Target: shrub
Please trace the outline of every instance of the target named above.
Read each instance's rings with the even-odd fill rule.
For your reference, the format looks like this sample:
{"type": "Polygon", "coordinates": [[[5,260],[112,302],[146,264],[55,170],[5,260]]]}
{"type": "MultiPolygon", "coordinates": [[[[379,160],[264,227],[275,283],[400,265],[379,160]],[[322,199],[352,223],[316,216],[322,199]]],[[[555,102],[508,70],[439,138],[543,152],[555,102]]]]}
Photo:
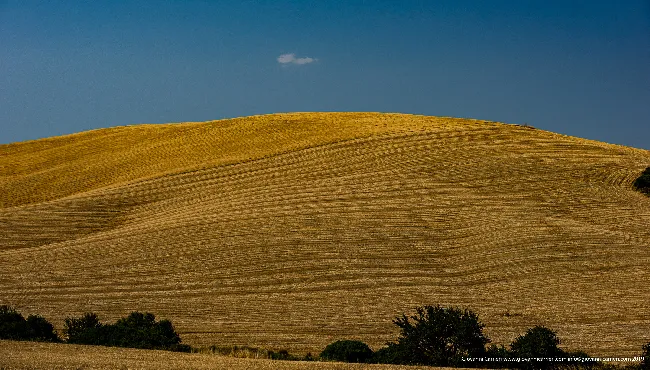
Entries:
{"type": "Polygon", "coordinates": [[[93,313],[86,313],[80,318],[66,318],[64,321],[64,333],[66,334],[68,343],[100,345],[103,340],[100,340],[101,330],[102,325],[99,320],[97,315],[93,313]]]}
{"type": "Polygon", "coordinates": [[[58,342],[61,340],[55,332],[53,325],[44,318],[38,315],[29,315],[26,321],[27,329],[27,339],[36,341],[53,342],[58,342]]]}
{"type": "Polygon", "coordinates": [[[386,346],[374,352],[373,356],[370,362],[374,363],[387,364],[401,364],[408,363],[409,359],[406,354],[406,351],[402,348],[396,343],[388,343],[386,346]]]}
{"type": "Polygon", "coordinates": [[[167,320],[155,321],[155,315],[148,313],[132,312],[128,317],[120,319],[114,324],[101,324],[95,313],[86,313],[81,319],[69,318],[65,319],[66,332],[70,343],[152,349],[163,349],[187,352],[191,351],[191,347],[180,344],[180,337],[175,331],[171,322],[167,320]]]}
{"type": "Polygon", "coordinates": [[[286,349],[282,349],[277,352],[271,351],[269,351],[269,359],[278,360],[291,360],[293,359],[286,349]]]}
{"type": "Polygon", "coordinates": [[[0,339],[22,340],[27,338],[27,325],[23,316],[12,307],[4,305],[0,307],[0,339]]]}
{"type": "MultiPolygon", "coordinates": [[[[514,357],[527,358],[550,357],[565,357],[564,353],[558,346],[560,341],[555,332],[543,326],[535,326],[534,328],[528,329],[527,333],[516,338],[511,345],[511,351],[514,357]]],[[[527,361],[517,363],[522,368],[530,369],[534,368],[543,369],[553,368],[554,362],[550,361],[527,361]]]]}
{"type": "Polygon", "coordinates": [[[636,179],[633,185],[637,190],[645,194],[650,196],[650,167],[649,167],[644,170],[644,171],[640,176],[640,177],[636,179]]]}
{"type": "Polygon", "coordinates": [[[512,362],[507,361],[507,359],[513,357],[512,353],[506,347],[502,346],[491,345],[486,351],[485,357],[493,359],[504,359],[501,361],[490,361],[483,364],[486,366],[492,368],[508,368],[513,366],[512,362]]]}
{"type": "Polygon", "coordinates": [[[213,345],[207,348],[207,350],[214,354],[218,354],[223,356],[227,356],[239,358],[269,358],[271,351],[258,348],[254,347],[244,346],[219,346],[213,345]]]}
{"type": "Polygon", "coordinates": [[[368,346],[368,345],[360,341],[352,340],[339,340],[328,345],[320,355],[320,358],[327,360],[339,361],[343,362],[362,363],[368,362],[373,357],[373,351],[368,346]]]}
{"type": "Polygon", "coordinates": [[[26,319],[12,307],[5,305],[0,306],[0,339],[24,340],[59,342],[60,340],[55,332],[52,324],[42,317],[37,315],[31,315],[26,319]]]}
{"type": "Polygon", "coordinates": [[[316,361],[316,359],[312,354],[311,352],[308,352],[302,360],[303,361],[316,361]]]}
{"type": "Polygon", "coordinates": [[[171,322],[167,320],[162,320],[156,323],[154,314],[148,313],[132,312],[128,317],[120,319],[114,325],[106,326],[111,332],[112,336],[111,345],[121,347],[143,348],[152,349],[156,348],[165,349],[171,347],[180,343],[180,338],[175,331],[171,322]]]}
{"type": "Polygon", "coordinates": [[[468,366],[468,362],[463,362],[463,357],[482,357],[485,353],[485,345],[490,341],[482,332],[484,326],[479,320],[476,314],[468,310],[462,310],[458,308],[445,308],[438,306],[426,306],[416,308],[416,315],[408,317],[404,315],[398,317],[392,322],[402,330],[395,347],[393,347],[397,359],[402,363],[411,364],[441,366],[468,366]]]}

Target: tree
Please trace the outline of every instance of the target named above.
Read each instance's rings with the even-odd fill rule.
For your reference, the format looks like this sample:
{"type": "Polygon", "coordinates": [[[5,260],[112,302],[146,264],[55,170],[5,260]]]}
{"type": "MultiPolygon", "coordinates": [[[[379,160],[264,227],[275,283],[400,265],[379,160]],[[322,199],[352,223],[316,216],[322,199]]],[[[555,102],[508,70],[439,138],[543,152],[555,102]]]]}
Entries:
{"type": "Polygon", "coordinates": [[[156,322],[154,314],[148,313],[132,312],[129,316],[120,319],[114,324],[102,324],[95,313],[87,313],[80,318],[65,318],[65,329],[70,343],[125,347],[153,349],[164,349],[189,352],[192,348],[180,344],[180,336],[176,333],[172,324],[169,320],[163,320],[156,322]]]}
{"type": "Polygon", "coordinates": [[[501,345],[497,346],[493,344],[488,348],[486,352],[485,357],[492,359],[491,361],[484,363],[487,366],[494,368],[509,368],[514,365],[506,359],[513,357],[511,351],[501,345]],[[493,360],[495,359],[503,359],[501,360],[493,360]]]}
{"type": "Polygon", "coordinates": [[[445,308],[438,306],[425,306],[416,308],[416,314],[408,317],[404,314],[392,321],[401,329],[397,344],[400,361],[410,364],[441,366],[468,366],[468,362],[463,362],[463,357],[482,357],[485,353],[485,345],[490,341],[482,332],[484,326],[479,320],[477,314],[470,311],[457,308],[445,308]]]}
{"type": "Polygon", "coordinates": [[[319,356],[323,359],[343,362],[362,363],[368,362],[373,357],[373,351],[368,346],[368,345],[360,341],[348,340],[339,340],[328,345],[319,356]]]}
{"type": "Polygon", "coordinates": [[[640,176],[640,177],[636,179],[633,185],[637,190],[645,194],[650,196],[650,167],[649,167],[644,170],[644,171],[640,176]]]}
{"type": "Polygon", "coordinates": [[[122,347],[145,348],[168,348],[180,343],[180,337],[175,331],[171,322],[167,320],[162,320],[156,323],[154,314],[148,313],[132,312],[128,317],[118,320],[112,327],[113,331],[114,345],[122,347]]]}
{"type": "Polygon", "coordinates": [[[12,307],[4,305],[0,307],[0,339],[22,340],[45,341],[57,342],[61,341],[55,332],[52,324],[42,317],[38,315],[31,315],[26,319],[12,307]]]}
{"type": "Polygon", "coordinates": [[[100,333],[102,325],[99,320],[97,315],[94,313],[86,313],[80,318],[66,318],[64,321],[64,333],[66,334],[68,343],[100,345],[101,344],[100,333]]]}
{"type": "Polygon", "coordinates": [[[408,356],[405,350],[396,343],[387,343],[387,346],[383,347],[378,350],[374,352],[371,362],[375,363],[386,364],[406,364],[410,362],[410,358],[408,356]]]}
{"type": "Polygon", "coordinates": [[[26,319],[27,333],[28,339],[36,341],[55,342],[61,341],[57,334],[55,333],[53,325],[40,315],[31,315],[26,319]]]}
{"type": "Polygon", "coordinates": [[[28,329],[27,324],[23,316],[12,307],[3,304],[0,308],[0,339],[23,340],[28,338],[28,329]]]}
{"type": "MultiPolygon", "coordinates": [[[[555,332],[543,326],[537,326],[527,330],[526,334],[520,336],[513,341],[511,345],[511,351],[514,357],[531,359],[538,358],[550,358],[565,357],[565,353],[558,347],[560,341],[555,332]]],[[[532,361],[520,362],[522,368],[536,368],[545,369],[553,367],[554,363],[552,360],[542,360],[544,361],[530,360],[532,361]]]]}

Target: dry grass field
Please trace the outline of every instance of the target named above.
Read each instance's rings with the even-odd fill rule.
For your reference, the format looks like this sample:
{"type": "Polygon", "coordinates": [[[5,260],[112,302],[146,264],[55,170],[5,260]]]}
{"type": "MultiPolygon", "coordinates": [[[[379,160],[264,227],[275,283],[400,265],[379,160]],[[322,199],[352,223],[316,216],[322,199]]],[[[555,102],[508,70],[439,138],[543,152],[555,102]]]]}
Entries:
{"type": "Polygon", "coordinates": [[[213,370],[217,369],[232,370],[409,370],[426,369],[432,370],[444,368],[384,365],[349,364],[339,363],[264,360],[239,358],[201,354],[178,353],[163,351],[128,349],[120,348],[43,343],[0,341],[0,370],[22,369],[77,370],[103,369],[112,370],[120,369],[141,370],[181,370],[198,369],[213,370]]]}
{"type": "Polygon", "coordinates": [[[563,348],[603,356],[639,355],[642,343],[650,341],[650,198],[632,190],[631,183],[650,163],[649,151],[565,136],[528,127],[475,120],[378,113],[299,113],[258,116],[210,122],[127,126],[0,146],[0,304],[14,304],[23,314],[40,313],[61,329],[64,317],[92,311],[108,322],[138,309],[172,320],[185,343],[197,346],[244,345],[316,354],[334,339],[361,339],[376,349],[397,334],[391,318],[422,304],[454,305],[476,310],[494,342],[507,344],[530,327],[541,323],[559,332],[563,348]]]}

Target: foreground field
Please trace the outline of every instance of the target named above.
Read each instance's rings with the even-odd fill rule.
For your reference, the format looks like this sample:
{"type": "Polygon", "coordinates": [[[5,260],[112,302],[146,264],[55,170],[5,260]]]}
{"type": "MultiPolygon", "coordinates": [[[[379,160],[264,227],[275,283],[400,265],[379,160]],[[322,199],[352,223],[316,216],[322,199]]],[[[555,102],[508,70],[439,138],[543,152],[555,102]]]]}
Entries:
{"type": "Polygon", "coordinates": [[[650,152],[571,137],[520,126],[472,120],[374,113],[308,113],[261,116],[213,122],[120,127],[0,147],[0,304],[14,304],[23,314],[39,313],[62,328],[63,317],[93,310],[106,322],[138,309],[173,321],[185,342],[196,346],[239,345],[317,353],[335,339],[361,339],[376,349],[396,336],[392,317],[422,304],[460,305],[478,312],[493,342],[506,344],[538,323],[558,331],[564,349],[580,349],[597,356],[638,356],[642,344],[650,341],[650,286],[650,199],[632,189],[631,183],[650,163],[650,152]]]}
{"type": "Polygon", "coordinates": [[[371,365],[315,362],[279,361],[256,359],[242,359],[204,354],[192,354],[161,351],[129,349],[120,348],[25,342],[0,341],[0,369],[4,370],[17,369],[46,369],[50,370],[59,369],[143,369],[162,370],[166,369],[183,370],[188,369],[271,370],[359,370],[363,369],[374,370],[393,370],[440,369],[444,368],[385,365],[371,365]]]}

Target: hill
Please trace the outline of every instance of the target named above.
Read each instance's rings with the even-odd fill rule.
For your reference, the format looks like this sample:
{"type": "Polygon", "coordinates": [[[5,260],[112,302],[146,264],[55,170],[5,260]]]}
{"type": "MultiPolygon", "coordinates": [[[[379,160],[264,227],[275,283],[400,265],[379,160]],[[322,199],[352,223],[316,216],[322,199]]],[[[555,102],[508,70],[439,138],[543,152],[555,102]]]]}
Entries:
{"type": "Polygon", "coordinates": [[[39,313],[61,326],[64,315],[93,311],[109,322],[134,310],[149,311],[174,322],[184,342],[195,345],[234,344],[317,352],[334,339],[355,338],[377,347],[394,338],[393,316],[422,304],[456,305],[474,309],[487,325],[486,332],[495,342],[507,344],[536,323],[558,330],[564,348],[584,350],[593,355],[636,355],[648,339],[650,282],[650,198],[633,190],[631,183],[650,163],[650,152],[567,136],[521,126],[475,120],[378,113],[293,113],[197,123],[126,126],[0,146],[0,304],[15,304],[24,314],[39,313]]]}

